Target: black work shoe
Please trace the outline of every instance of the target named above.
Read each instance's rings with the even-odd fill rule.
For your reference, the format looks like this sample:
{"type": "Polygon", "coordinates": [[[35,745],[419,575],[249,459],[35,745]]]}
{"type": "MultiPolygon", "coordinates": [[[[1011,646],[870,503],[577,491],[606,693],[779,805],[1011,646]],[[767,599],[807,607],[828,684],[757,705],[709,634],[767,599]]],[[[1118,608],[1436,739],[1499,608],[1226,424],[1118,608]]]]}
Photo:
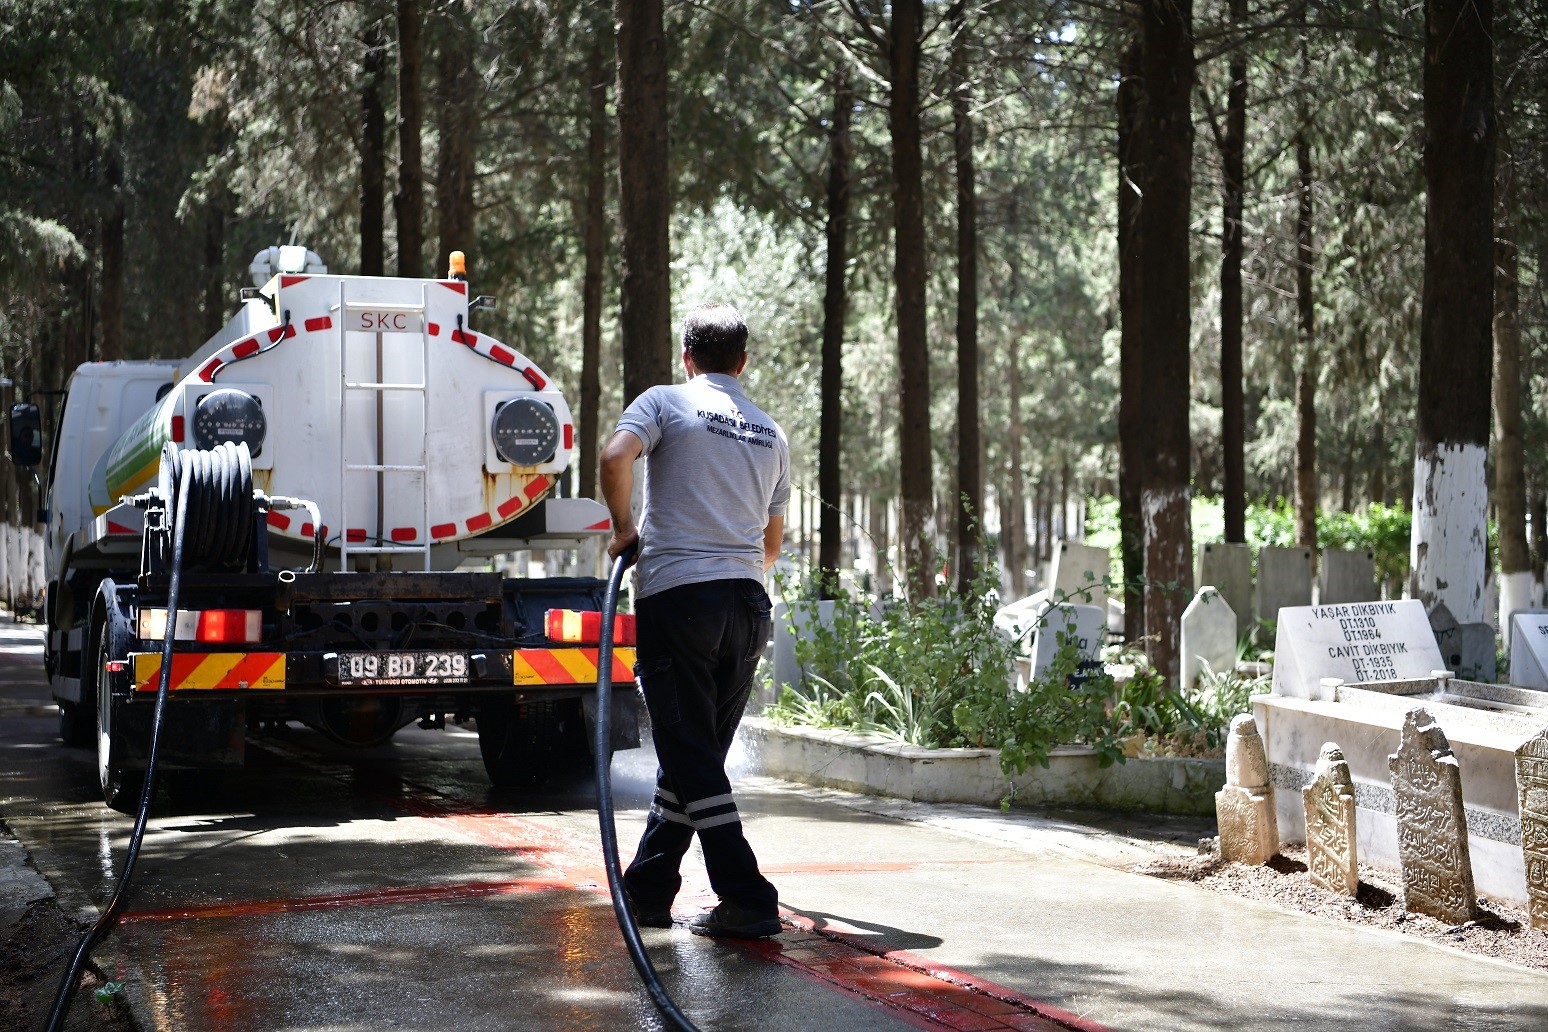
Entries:
{"type": "Polygon", "coordinates": [[[630,914],[638,927],[661,928],[670,928],[674,926],[674,921],[669,909],[664,907],[658,910],[648,910],[642,911],[636,904],[631,895],[627,897],[630,914]]]}
{"type": "Polygon", "coordinates": [[[754,912],[745,910],[727,901],[723,901],[709,913],[702,914],[692,920],[688,929],[694,934],[703,936],[753,939],[775,935],[782,931],[782,925],[777,915],[761,916],[754,912]]]}

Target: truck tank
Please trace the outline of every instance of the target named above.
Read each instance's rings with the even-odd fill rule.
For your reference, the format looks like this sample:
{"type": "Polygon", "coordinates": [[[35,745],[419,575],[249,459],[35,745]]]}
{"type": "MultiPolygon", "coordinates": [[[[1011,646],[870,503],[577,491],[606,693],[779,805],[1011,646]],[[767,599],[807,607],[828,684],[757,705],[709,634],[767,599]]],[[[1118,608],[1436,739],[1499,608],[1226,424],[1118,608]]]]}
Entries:
{"type": "MultiPolygon", "coordinates": [[[[463,281],[281,274],[245,299],[238,315],[178,367],[172,388],[106,449],[90,478],[89,497],[94,516],[153,485],[163,445],[209,448],[227,440],[246,441],[253,454],[255,486],[269,494],[307,498],[318,504],[326,544],[344,570],[368,562],[403,569],[450,569],[461,556],[444,546],[491,532],[530,510],[551,491],[573,455],[575,431],[569,407],[543,371],[513,348],[470,328],[467,284],[463,281]]],[[[315,529],[302,513],[269,513],[270,550],[281,560],[309,556],[315,529]]]]}

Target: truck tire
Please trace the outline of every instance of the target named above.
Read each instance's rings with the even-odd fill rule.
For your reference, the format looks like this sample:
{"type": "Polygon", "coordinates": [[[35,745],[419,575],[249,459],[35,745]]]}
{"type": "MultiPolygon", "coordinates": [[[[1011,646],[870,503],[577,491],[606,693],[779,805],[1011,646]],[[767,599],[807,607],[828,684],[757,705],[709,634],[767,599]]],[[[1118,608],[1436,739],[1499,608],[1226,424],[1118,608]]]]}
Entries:
{"type": "Polygon", "coordinates": [[[89,649],[90,667],[82,669],[83,695],[89,690],[96,698],[96,717],[98,768],[99,780],[106,805],[127,815],[137,811],[144,784],[144,770],[126,767],[113,759],[114,712],[116,707],[111,693],[111,679],[104,675],[105,664],[111,659],[127,658],[114,654],[122,650],[114,648],[114,636],[104,617],[94,618],[89,649]]]}
{"type": "Polygon", "coordinates": [[[492,697],[482,704],[477,717],[480,751],[490,782],[497,787],[536,787],[556,776],[574,776],[591,769],[591,754],[579,700],[563,700],[555,702],[519,703],[512,698],[492,697]]]}

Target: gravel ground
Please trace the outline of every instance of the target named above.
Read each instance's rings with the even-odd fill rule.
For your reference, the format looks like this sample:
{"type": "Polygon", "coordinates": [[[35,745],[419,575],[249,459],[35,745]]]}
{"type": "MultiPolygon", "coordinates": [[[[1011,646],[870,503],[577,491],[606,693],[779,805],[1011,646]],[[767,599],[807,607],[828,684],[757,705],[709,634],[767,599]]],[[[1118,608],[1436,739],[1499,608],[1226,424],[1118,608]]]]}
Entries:
{"type": "Polygon", "coordinates": [[[1543,971],[1548,971],[1548,932],[1531,929],[1525,911],[1496,900],[1479,897],[1480,918],[1459,926],[1451,926],[1427,916],[1408,913],[1403,908],[1401,883],[1386,872],[1361,866],[1358,899],[1349,899],[1314,886],[1307,876],[1305,848],[1288,846],[1266,866],[1250,866],[1222,860],[1212,849],[1194,857],[1158,857],[1130,866],[1132,872],[1166,879],[1189,882],[1211,890],[1251,898],[1322,918],[1387,928],[1468,952],[1543,971]]]}

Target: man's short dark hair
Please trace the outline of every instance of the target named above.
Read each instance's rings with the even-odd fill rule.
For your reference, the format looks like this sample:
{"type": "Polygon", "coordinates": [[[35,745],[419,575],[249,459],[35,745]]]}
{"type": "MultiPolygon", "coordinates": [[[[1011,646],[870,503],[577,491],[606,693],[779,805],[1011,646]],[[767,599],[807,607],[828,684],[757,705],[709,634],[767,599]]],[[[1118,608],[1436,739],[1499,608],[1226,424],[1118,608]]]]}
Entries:
{"type": "Polygon", "coordinates": [[[746,350],[748,331],[745,321],[735,308],[725,303],[709,303],[697,306],[689,312],[683,328],[682,342],[700,372],[735,373],[746,350]]]}

